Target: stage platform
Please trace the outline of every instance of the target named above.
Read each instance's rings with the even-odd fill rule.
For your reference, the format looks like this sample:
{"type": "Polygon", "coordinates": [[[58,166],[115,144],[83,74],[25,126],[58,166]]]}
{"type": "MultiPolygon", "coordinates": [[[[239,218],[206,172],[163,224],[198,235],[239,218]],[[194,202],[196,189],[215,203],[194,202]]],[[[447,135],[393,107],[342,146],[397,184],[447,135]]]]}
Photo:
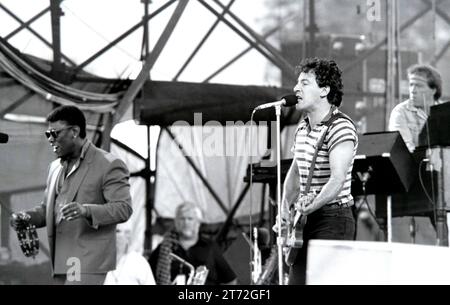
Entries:
{"type": "Polygon", "coordinates": [[[444,247],[398,243],[351,241],[323,240],[312,240],[309,247],[307,267],[307,285],[314,285],[433,285],[450,284],[450,247],[444,247]]]}

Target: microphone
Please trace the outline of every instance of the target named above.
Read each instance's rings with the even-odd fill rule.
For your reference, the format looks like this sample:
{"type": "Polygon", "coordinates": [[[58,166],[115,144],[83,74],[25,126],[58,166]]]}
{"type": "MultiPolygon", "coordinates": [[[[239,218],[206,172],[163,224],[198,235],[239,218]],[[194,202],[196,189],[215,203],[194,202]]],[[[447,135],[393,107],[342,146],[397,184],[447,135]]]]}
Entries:
{"type": "Polygon", "coordinates": [[[0,144],[7,143],[9,139],[9,136],[7,134],[3,133],[0,132],[0,144]]]}
{"type": "Polygon", "coordinates": [[[297,98],[295,95],[285,95],[281,100],[273,102],[260,105],[255,108],[255,111],[267,108],[278,106],[284,106],[289,107],[294,105],[298,103],[297,98]]]}

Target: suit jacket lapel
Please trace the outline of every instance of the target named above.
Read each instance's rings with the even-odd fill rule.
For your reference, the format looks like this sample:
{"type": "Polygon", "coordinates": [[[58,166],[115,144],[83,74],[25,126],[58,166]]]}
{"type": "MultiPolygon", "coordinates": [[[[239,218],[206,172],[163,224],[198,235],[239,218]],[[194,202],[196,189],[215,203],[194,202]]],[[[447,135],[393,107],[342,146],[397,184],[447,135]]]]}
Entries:
{"type": "Polygon", "coordinates": [[[70,181],[70,187],[69,189],[67,199],[66,197],[67,202],[72,202],[74,199],[78,190],[86,175],[89,169],[89,162],[90,164],[95,153],[95,149],[93,148],[93,144],[90,144],[87,150],[84,160],[82,160],[79,167],[73,174],[72,181],[70,181]]]}
{"type": "Polygon", "coordinates": [[[52,232],[53,232],[54,216],[54,209],[56,189],[58,178],[63,168],[59,162],[58,160],[57,162],[55,162],[54,168],[50,171],[50,175],[47,195],[46,208],[46,218],[49,235],[53,235],[52,232]]]}
{"type": "Polygon", "coordinates": [[[62,167],[59,160],[53,163],[51,168],[49,174],[46,198],[46,224],[50,254],[52,266],[52,275],[53,273],[54,251],[54,217],[55,199],[56,189],[58,178],[62,170],[62,167]]]}

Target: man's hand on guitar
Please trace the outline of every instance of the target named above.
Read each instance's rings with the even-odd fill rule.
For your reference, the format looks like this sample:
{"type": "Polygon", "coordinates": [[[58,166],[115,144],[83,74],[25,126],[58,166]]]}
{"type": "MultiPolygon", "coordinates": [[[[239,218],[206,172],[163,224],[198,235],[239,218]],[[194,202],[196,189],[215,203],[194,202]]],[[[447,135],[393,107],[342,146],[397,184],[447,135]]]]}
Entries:
{"type": "Polygon", "coordinates": [[[296,203],[295,204],[295,209],[299,211],[302,215],[306,215],[305,216],[310,214],[319,208],[313,202],[316,196],[316,192],[314,191],[312,192],[311,192],[306,195],[300,195],[296,203]]]}
{"type": "MultiPolygon", "coordinates": [[[[281,229],[282,233],[285,232],[286,232],[288,224],[289,215],[289,211],[288,208],[289,204],[286,197],[284,196],[282,197],[281,206],[281,229]]],[[[272,230],[276,233],[278,233],[278,222],[279,220],[278,213],[275,219],[276,222],[272,228],[272,230]]]]}
{"type": "MultiPolygon", "coordinates": [[[[281,229],[282,233],[285,232],[286,232],[287,228],[287,222],[286,220],[282,218],[281,223],[281,229]]],[[[278,233],[278,221],[279,219],[277,214],[276,219],[276,223],[273,225],[272,230],[276,233],[278,233]]]]}

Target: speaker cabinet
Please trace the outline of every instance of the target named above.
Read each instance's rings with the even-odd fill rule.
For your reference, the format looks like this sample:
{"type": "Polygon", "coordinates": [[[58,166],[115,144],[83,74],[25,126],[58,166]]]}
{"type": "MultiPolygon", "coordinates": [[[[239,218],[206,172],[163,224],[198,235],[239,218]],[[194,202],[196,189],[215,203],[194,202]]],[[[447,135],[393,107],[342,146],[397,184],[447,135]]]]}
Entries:
{"type": "Polygon", "coordinates": [[[250,273],[250,245],[241,233],[232,244],[228,248],[224,254],[225,258],[238,277],[239,284],[246,285],[251,284],[250,273]]]}

